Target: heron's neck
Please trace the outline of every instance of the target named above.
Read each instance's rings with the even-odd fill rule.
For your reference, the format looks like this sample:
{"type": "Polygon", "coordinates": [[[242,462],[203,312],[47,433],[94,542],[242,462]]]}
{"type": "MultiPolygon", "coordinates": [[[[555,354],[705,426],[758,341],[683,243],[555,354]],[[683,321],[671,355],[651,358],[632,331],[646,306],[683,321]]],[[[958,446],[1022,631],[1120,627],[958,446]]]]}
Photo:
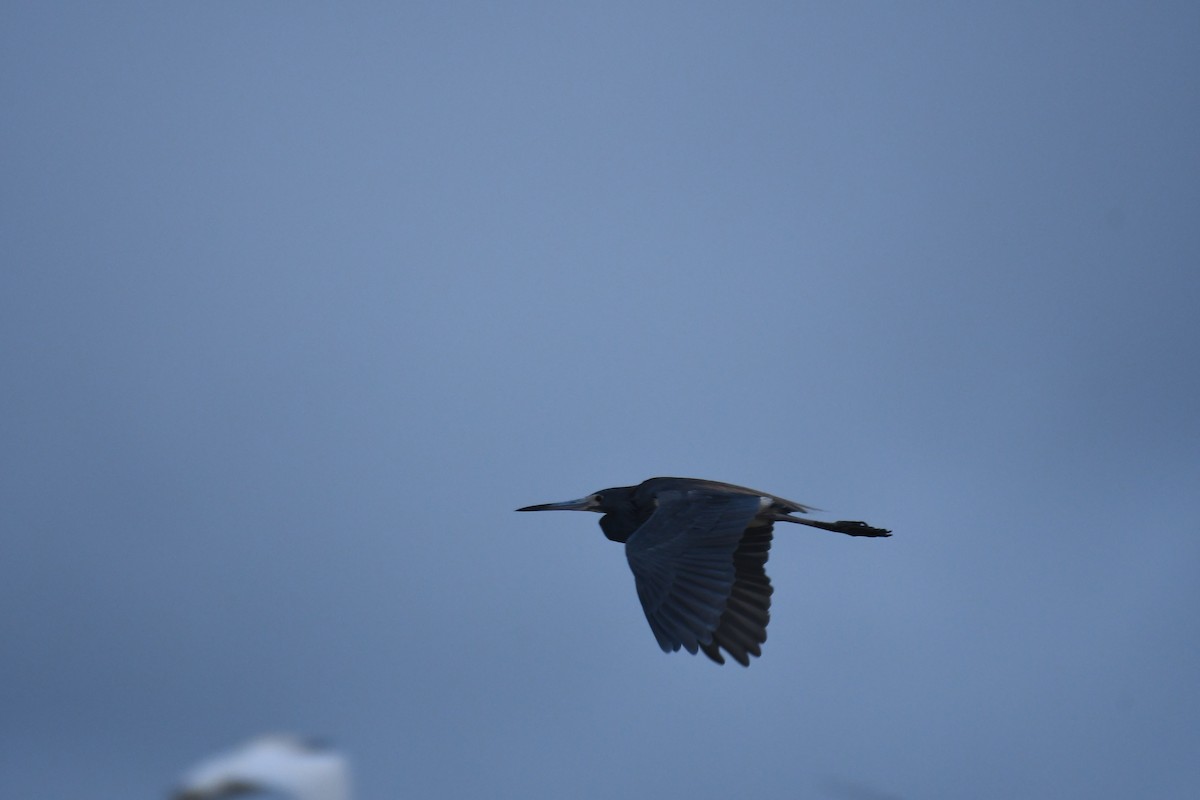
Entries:
{"type": "Polygon", "coordinates": [[[624,543],[641,524],[643,520],[639,519],[631,508],[627,511],[610,511],[600,518],[600,525],[606,537],[610,540],[617,542],[624,543]]]}

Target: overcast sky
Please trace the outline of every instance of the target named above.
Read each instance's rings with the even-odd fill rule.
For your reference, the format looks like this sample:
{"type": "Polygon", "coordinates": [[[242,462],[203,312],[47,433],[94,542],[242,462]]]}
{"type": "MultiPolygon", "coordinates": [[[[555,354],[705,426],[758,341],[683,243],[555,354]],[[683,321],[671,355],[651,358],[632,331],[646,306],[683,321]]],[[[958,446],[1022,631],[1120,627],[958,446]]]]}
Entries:
{"type": "Polygon", "coordinates": [[[353,759],[359,797],[990,799],[1194,797],[1200,780],[1200,7],[1193,3],[343,3],[9,3],[0,15],[0,797],[157,799],[194,761],[263,731],[296,731],[333,740],[353,759]],[[778,533],[768,569],[776,587],[768,643],[749,669],[659,650],[641,612],[621,547],[605,540],[591,514],[515,515],[517,506],[566,499],[657,475],[698,476],[749,485],[896,531],[891,540],[855,539],[789,525],[778,533]]]}

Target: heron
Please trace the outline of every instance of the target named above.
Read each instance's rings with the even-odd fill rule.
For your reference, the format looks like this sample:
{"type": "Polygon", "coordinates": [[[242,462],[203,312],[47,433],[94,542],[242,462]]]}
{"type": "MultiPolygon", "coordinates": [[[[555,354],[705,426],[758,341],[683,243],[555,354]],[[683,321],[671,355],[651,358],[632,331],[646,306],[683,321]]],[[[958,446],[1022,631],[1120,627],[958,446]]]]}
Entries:
{"type": "Polygon", "coordinates": [[[636,485],[605,489],[576,500],[527,506],[516,510],[522,512],[556,510],[590,511],[602,514],[599,524],[607,539],[625,544],[626,557],[634,576],[637,593],[653,634],[663,652],[701,652],[718,664],[726,663],[722,650],[743,666],[749,666],[751,656],[761,657],[773,588],[765,571],[775,522],[789,522],[859,537],[890,537],[891,531],[858,521],[825,522],[791,515],[811,513],[815,508],[760,491],[728,483],[692,478],[656,477],[636,485]]]}
{"type": "Polygon", "coordinates": [[[258,737],[229,752],[212,757],[188,771],[172,794],[172,800],[218,800],[258,792],[269,792],[283,795],[294,800],[350,800],[350,771],[345,757],[318,742],[287,734],[272,734],[258,737]]]}

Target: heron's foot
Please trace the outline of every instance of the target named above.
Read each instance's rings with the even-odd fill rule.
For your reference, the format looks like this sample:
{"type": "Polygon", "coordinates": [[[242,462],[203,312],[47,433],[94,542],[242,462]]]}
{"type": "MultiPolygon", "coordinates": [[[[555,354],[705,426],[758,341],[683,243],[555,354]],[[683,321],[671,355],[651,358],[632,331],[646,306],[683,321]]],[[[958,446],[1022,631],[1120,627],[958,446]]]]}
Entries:
{"type": "Polygon", "coordinates": [[[873,527],[861,521],[837,521],[838,531],[853,536],[878,537],[889,537],[892,535],[890,530],[873,527]]]}

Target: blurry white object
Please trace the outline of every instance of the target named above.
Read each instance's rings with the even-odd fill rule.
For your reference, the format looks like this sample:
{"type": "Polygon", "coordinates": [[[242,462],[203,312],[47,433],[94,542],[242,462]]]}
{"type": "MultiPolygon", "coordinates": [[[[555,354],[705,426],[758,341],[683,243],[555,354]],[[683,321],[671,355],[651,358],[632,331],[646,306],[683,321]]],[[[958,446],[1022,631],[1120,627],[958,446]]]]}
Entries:
{"type": "Polygon", "coordinates": [[[296,800],[350,800],[350,775],[346,759],[335,751],[292,735],[271,735],[254,739],[237,749],[208,759],[187,772],[173,795],[176,800],[215,800],[258,791],[282,793],[296,800]]]}

